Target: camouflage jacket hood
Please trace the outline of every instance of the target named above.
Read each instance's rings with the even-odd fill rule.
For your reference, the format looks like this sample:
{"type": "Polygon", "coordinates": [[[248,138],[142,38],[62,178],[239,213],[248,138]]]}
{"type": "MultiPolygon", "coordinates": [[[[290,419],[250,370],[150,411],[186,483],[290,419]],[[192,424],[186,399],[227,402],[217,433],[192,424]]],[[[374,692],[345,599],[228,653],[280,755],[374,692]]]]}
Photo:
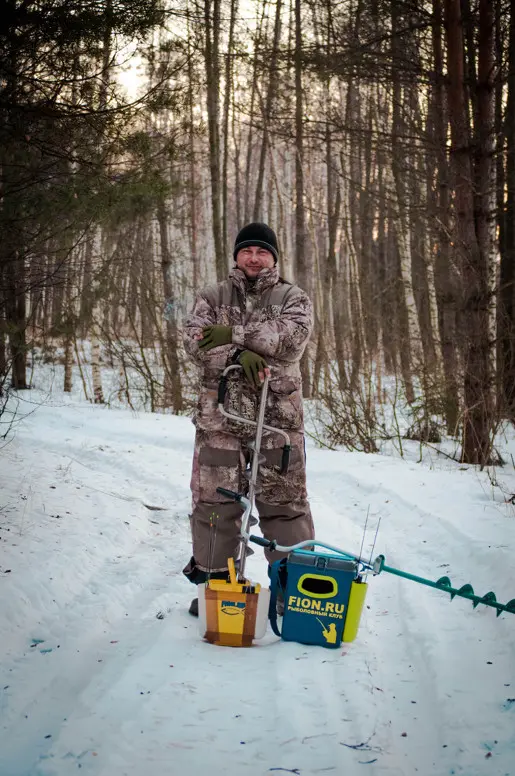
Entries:
{"type": "Polygon", "coordinates": [[[262,270],[253,282],[248,279],[244,272],[235,266],[230,273],[229,278],[241,294],[251,293],[257,296],[263,293],[274,286],[280,281],[284,282],[280,277],[277,267],[262,270]]]}

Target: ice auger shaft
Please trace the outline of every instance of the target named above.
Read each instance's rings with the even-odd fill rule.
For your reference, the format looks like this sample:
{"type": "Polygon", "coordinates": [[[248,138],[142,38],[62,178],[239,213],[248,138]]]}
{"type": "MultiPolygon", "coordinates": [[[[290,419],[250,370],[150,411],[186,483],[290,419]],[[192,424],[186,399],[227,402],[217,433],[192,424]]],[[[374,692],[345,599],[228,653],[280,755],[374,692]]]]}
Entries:
{"type": "Polygon", "coordinates": [[[287,474],[291,449],[290,439],[287,433],[281,429],[266,425],[264,421],[269,382],[269,377],[265,376],[264,382],[260,390],[260,399],[258,416],[256,421],[228,412],[224,406],[229,373],[233,370],[241,370],[241,365],[230,365],[223,372],[219,383],[218,394],[218,407],[221,414],[230,419],[255,428],[255,438],[248,446],[252,454],[250,471],[248,475],[249,482],[248,491],[248,499],[241,499],[240,495],[221,487],[216,488],[219,493],[239,501],[243,504],[244,512],[240,534],[241,542],[239,556],[238,578],[244,579],[246,559],[248,552],[249,528],[258,521],[253,515],[255,508],[255,498],[257,494],[259,466],[265,461],[264,456],[260,454],[263,431],[268,431],[282,436],[284,440],[284,445],[282,449],[281,474],[287,474]]]}

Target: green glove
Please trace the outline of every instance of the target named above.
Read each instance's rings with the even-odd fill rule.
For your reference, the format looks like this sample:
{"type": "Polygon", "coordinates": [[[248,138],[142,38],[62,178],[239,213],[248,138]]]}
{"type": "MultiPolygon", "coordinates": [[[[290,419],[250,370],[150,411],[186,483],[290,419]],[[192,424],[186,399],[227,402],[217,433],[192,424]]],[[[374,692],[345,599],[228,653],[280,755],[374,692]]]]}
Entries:
{"type": "Polygon", "coordinates": [[[261,387],[262,382],[259,377],[259,372],[263,372],[268,368],[266,362],[263,357],[254,352],[249,350],[245,350],[239,355],[238,360],[244,371],[245,375],[250,383],[258,388],[261,387]]]}
{"type": "Polygon", "coordinates": [[[232,327],[223,325],[212,325],[203,328],[203,338],[199,343],[199,348],[205,352],[209,351],[213,348],[232,343],[232,327]]]}

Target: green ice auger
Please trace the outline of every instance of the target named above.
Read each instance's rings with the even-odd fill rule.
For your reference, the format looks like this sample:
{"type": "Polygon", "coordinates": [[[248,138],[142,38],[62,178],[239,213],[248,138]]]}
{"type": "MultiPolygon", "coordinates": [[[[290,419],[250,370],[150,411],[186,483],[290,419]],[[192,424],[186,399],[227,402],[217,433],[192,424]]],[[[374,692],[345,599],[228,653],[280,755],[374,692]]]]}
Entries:
{"type": "Polygon", "coordinates": [[[449,577],[443,576],[435,582],[419,576],[408,573],[386,565],[384,556],[380,555],[375,558],[372,568],[373,574],[378,574],[384,571],[419,583],[436,589],[448,592],[451,597],[451,601],[455,596],[459,596],[471,600],[475,609],[480,603],[495,608],[498,616],[503,612],[510,612],[515,614],[515,598],[504,604],[497,602],[495,593],[491,591],[482,596],[478,596],[474,592],[472,585],[466,584],[459,589],[452,587],[449,577]]]}

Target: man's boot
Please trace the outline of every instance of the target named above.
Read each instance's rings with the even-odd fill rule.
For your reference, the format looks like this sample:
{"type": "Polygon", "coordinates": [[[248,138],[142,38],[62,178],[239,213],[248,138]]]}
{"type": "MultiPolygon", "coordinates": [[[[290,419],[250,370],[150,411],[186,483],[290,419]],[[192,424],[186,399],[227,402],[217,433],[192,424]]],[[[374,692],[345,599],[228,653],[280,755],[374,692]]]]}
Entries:
{"type": "MultiPolygon", "coordinates": [[[[193,584],[197,585],[205,582],[211,579],[215,579],[228,580],[228,571],[216,572],[209,573],[202,570],[197,567],[193,556],[190,561],[183,571],[185,575],[193,584]]],[[[197,617],[199,613],[198,608],[198,596],[192,600],[188,611],[192,616],[197,617]]]]}
{"type": "Polygon", "coordinates": [[[189,609],[189,614],[190,614],[195,617],[198,617],[199,612],[198,605],[198,598],[194,598],[191,602],[189,609]]]}

